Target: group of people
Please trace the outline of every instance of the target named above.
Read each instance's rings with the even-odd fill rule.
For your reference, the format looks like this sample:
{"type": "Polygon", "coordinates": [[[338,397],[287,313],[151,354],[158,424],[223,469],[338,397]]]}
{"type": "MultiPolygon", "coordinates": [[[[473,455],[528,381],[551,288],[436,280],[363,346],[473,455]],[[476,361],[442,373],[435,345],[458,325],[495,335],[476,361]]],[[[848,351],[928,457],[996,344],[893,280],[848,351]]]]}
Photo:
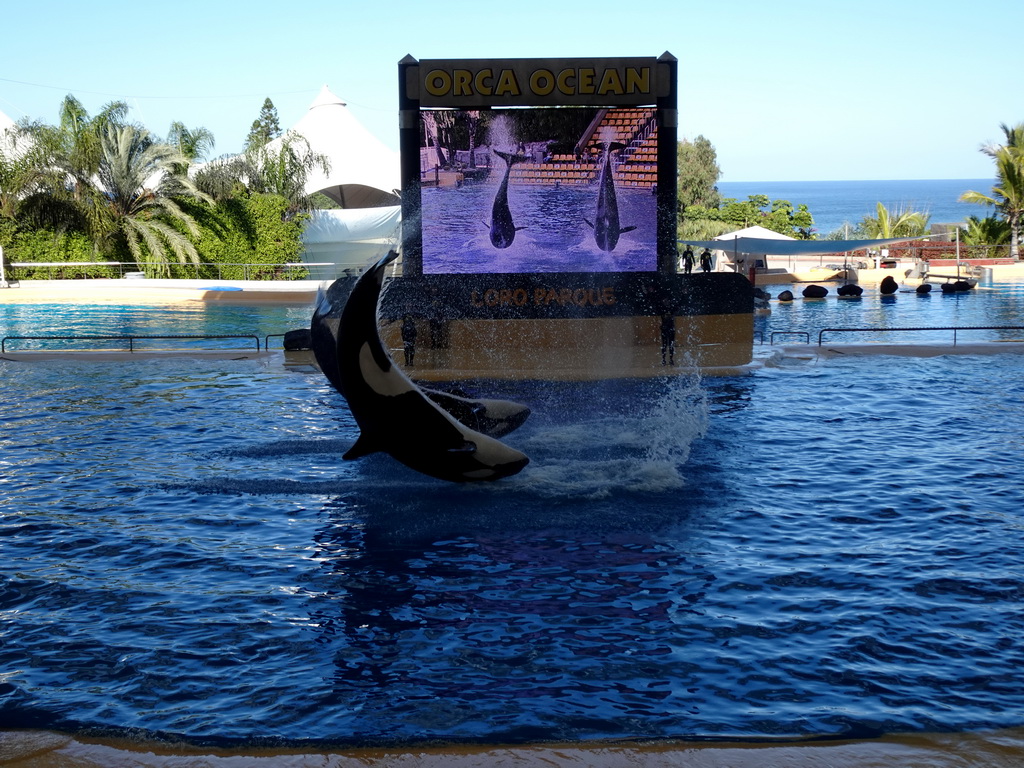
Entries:
{"type": "MultiPolygon", "coordinates": [[[[693,250],[688,244],[682,255],[681,260],[684,274],[691,274],[695,261],[693,250]]],[[[700,255],[699,260],[700,266],[703,272],[711,272],[712,268],[712,256],[710,250],[706,247],[700,255]]]]}

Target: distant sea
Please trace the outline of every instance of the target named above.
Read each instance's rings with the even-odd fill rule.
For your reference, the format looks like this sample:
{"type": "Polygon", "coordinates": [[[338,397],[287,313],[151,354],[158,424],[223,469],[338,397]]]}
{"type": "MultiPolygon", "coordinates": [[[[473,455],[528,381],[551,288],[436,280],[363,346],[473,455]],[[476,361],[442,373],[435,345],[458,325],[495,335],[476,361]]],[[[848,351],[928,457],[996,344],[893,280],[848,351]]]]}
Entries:
{"type": "Polygon", "coordinates": [[[992,179],[944,179],[938,180],[826,181],[759,182],[719,182],[718,189],[722,197],[744,200],[750,195],[763,194],[772,200],[785,199],[795,205],[806,204],[814,219],[814,228],[819,237],[823,237],[849,223],[852,227],[866,215],[875,215],[877,202],[881,202],[891,209],[917,210],[930,213],[930,224],[961,222],[971,215],[982,217],[989,215],[993,209],[984,206],[957,202],[963,191],[972,190],[990,193],[993,183],[992,179]]]}

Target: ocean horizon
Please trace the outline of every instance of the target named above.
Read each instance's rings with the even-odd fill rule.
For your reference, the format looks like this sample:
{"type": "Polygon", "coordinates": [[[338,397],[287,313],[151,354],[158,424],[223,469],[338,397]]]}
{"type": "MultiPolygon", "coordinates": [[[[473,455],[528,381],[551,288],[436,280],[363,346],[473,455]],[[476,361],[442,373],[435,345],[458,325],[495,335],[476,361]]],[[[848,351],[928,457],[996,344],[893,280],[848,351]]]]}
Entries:
{"type": "Polygon", "coordinates": [[[763,194],[774,200],[789,200],[794,206],[805,203],[814,218],[814,234],[823,237],[849,224],[851,229],[866,215],[874,215],[879,201],[891,209],[918,210],[929,214],[931,224],[959,223],[971,216],[985,217],[993,211],[991,207],[959,202],[960,194],[969,190],[989,193],[994,183],[994,179],[928,179],[918,180],[781,181],[763,182],[720,181],[717,186],[722,197],[744,200],[750,195],[763,194]]]}

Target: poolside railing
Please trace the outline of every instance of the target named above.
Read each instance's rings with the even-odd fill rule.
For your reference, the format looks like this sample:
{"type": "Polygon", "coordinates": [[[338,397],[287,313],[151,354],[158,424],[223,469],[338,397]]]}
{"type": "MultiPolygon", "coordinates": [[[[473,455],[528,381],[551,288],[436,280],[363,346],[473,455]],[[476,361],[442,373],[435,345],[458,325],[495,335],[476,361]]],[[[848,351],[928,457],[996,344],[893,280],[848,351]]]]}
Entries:
{"type": "MultiPolygon", "coordinates": [[[[8,266],[19,271],[23,277],[26,270],[36,270],[44,273],[52,279],[69,279],[95,277],[147,277],[146,268],[158,268],[179,278],[192,279],[295,280],[309,277],[311,268],[330,268],[329,273],[333,275],[340,262],[299,262],[279,264],[240,263],[224,262],[202,262],[197,264],[174,262],[154,262],[141,266],[134,262],[104,261],[60,261],[56,262],[9,262],[8,266]]],[[[341,266],[355,268],[355,265],[346,264],[341,266]]]]}
{"type": "MultiPolygon", "coordinates": [[[[45,341],[86,341],[115,340],[128,342],[128,352],[132,353],[136,351],[135,342],[139,340],[208,340],[231,339],[249,339],[254,341],[256,352],[260,351],[260,341],[258,336],[249,334],[234,334],[232,335],[78,335],[58,336],[54,335],[32,336],[7,336],[0,339],[0,353],[6,353],[8,341],[22,340],[45,341]]],[[[180,351],[180,349],[148,349],[145,351],[180,351]]],[[[218,351],[218,348],[203,348],[207,351],[218,351]]]]}

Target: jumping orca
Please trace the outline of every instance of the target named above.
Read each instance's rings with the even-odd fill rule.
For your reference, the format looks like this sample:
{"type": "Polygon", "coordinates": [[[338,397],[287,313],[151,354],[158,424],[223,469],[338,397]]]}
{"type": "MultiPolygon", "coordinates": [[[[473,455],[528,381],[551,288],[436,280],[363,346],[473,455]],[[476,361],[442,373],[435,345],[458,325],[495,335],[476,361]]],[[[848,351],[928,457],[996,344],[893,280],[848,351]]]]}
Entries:
{"type": "Polygon", "coordinates": [[[610,252],[616,247],[620,234],[634,230],[635,226],[620,228],[618,208],[611,163],[611,151],[624,149],[625,145],[618,142],[606,143],[599,179],[599,191],[595,221],[584,220],[594,230],[595,240],[601,250],[610,252]]]}
{"type": "MultiPolygon", "coordinates": [[[[492,399],[471,399],[450,393],[421,388],[424,394],[464,425],[490,436],[499,437],[512,432],[524,423],[532,411],[526,406],[512,401],[492,399]]],[[[356,281],[356,277],[345,277],[334,281],[326,291],[318,290],[317,301],[310,327],[311,346],[318,366],[337,391],[344,395],[337,357],[337,329],[342,311],[356,281]]]]}
{"type": "Polygon", "coordinates": [[[454,482],[491,481],[516,474],[529,463],[527,456],[495,439],[462,425],[427,397],[393,362],[381,342],[377,325],[377,309],[385,268],[398,255],[392,252],[367,269],[356,282],[342,310],[337,332],[336,355],[340,389],[361,432],[359,438],[343,458],[356,459],[377,452],[385,452],[410,468],[433,477],[454,482]]]}
{"type": "Polygon", "coordinates": [[[517,231],[525,227],[515,227],[508,203],[508,185],[513,163],[526,161],[526,156],[507,153],[495,150],[496,154],[506,161],[506,169],[493,203],[489,228],[490,241],[494,247],[501,249],[508,248],[513,242],[517,231]]]}

